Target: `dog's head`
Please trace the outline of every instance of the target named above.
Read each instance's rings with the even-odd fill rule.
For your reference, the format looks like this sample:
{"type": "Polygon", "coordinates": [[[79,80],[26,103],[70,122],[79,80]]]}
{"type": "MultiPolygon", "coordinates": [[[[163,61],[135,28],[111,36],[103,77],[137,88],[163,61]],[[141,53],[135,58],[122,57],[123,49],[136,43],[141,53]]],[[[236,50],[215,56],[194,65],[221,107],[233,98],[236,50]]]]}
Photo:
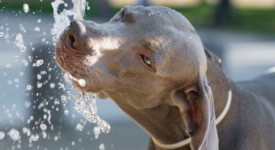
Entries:
{"type": "MultiPolygon", "coordinates": [[[[99,24],[88,21],[73,21],[69,27],[63,33],[57,46],[56,53],[56,59],[59,65],[67,72],[69,72],[72,76],[86,80],[86,85],[82,87],[73,81],[75,86],[81,90],[94,93],[101,95],[108,96],[115,100],[121,108],[143,126],[142,120],[138,113],[131,114],[131,111],[135,111],[142,112],[142,110],[154,109],[162,105],[166,105],[177,108],[182,118],[180,119],[185,125],[185,132],[192,136],[192,145],[193,149],[207,148],[209,144],[207,140],[211,132],[215,132],[213,139],[216,135],[216,129],[212,119],[215,119],[211,89],[208,85],[206,76],[207,62],[202,43],[195,30],[186,18],[176,11],[163,7],[149,7],[135,6],[124,8],[119,12],[107,23],[99,24]]],[[[159,117],[166,119],[164,115],[159,117]]],[[[146,126],[145,129],[149,130],[146,126]]]]}

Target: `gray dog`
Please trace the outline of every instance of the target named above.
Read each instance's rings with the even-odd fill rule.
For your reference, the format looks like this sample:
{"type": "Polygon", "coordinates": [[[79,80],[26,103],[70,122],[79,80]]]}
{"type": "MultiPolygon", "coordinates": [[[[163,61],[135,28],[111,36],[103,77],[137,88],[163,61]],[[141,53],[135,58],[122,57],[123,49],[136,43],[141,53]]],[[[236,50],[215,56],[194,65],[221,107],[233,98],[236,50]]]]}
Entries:
{"type": "Polygon", "coordinates": [[[161,150],[165,149],[188,150],[273,150],[275,142],[275,74],[271,73],[251,81],[236,84],[226,77],[221,67],[219,59],[209,51],[205,50],[200,39],[195,30],[187,19],[176,11],[163,7],[151,7],[135,6],[124,8],[107,23],[99,24],[88,21],[73,21],[62,35],[56,49],[56,60],[62,68],[76,78],[86,80],[86,85],[81,85],[73,80],[74,85],[82,91],[96,93],[100,97],[111,97],[117,105],[148,133],[152,139],[149,145],[149,150],[161,150]]]}

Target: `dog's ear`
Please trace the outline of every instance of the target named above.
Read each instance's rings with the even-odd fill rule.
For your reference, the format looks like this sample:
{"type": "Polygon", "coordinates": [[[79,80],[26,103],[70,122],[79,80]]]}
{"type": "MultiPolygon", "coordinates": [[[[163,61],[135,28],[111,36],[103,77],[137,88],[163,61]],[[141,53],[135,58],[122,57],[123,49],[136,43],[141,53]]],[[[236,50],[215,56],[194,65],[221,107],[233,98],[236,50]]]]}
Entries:
{"type": "Polygon", "coordinates": [[[173,100],[175,100],[173,104],[179,108],[182,118],[186,126],[186,132],[190,135],[191,139],[191,146],[192,150],[218,150],[218,138],[217,131],[215,123],[215,112],[212,91],[208,83],[206,78],[197,80],[199,81],[190,87],[179,89],[175,92],[173,100]]]}
{"type": "Polygon", "coordinates": [[[204,48],[204,50],[208,60],[212,62],[221,67],[222,67],[222,62],[221,58],[220,58],[210,51],[208,49],[204,48]]]}

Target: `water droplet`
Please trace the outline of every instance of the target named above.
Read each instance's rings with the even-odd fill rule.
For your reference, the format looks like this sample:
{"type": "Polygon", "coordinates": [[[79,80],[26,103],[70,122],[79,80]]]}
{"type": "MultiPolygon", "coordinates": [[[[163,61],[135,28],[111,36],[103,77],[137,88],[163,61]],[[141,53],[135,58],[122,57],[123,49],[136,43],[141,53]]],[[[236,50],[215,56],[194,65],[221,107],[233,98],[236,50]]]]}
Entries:
{"type": "Polygon", "coordinates": [[[95,139],[99,139],[98,138],[101,132],[100,129],[100,127],[94,127],[93,133],[94,132],[95,139]]]}
{"type": "Polygon", "coordinates": [[[6,64],[6,68],[9,68],[13,65],[10,64],[6,64]]]}
{"type": "Polygon", "coordinates": [[[38,141],[39,139],[39,135],[38,134],[34,134],[30,136],[29,141],[31,144],[32,142],[33,141],[38,141]]]}
{"type": "Polygon", "coordinates": [[[19,75],[22,76],[24,75],[24,72],[20,72],[19,75]]]}
{"type": "Polygon", "coordinates": [[[99,150],[105,150],[105,147],[103,143],[102,142],[99,146],[99,150]]]}
{"type": "Polygon", "coordinates": [[[27,121],[28,124],[31,124],[29,123],[33,120],[33,116],[30,116],[30,117],[27,121]]]}
{"type": "Polygon", "coordinates": [[[18,77],[17,79],[16,77],[14,80],[15,83],[18,83],[19,81],[18,77]]]}
{"type": "MultiPolygon", "coordinates": [[[[29,64],[27,60],[23,59],[22,62],[25,66],[29,66],[27,65],[29,64]]],[[[23,52],[23,51],[22,50],[22,52],[23,52]]]]}
{"type": "Polygon", "coordinates": [[[65,108],[64,113],[66,116],[69,114],[69,110],[67,109],[66,110],[65,108]]]}
{"type": "Polygon", "coordinates": [[[59,139],[58,135],[57,137],[56,135],[54,138],[54,141],[58,141],[59,139]]]}
{"type": "Polygon", "coordinates": [[[110,124],[104,120],[100,119],[99,119],[97,123],[97,124],[100,128],[103,133],[109,133],[111,128],[110,124]]]}
{"type": "Polygon", "coordinates": [[[78,83],[81,87],[85,87],[86,85],[86,81],[83,79],[78,79],[72,76],[71,74],[68,73],[64,74],[65,81],[67,77],[68,78],[78,83]]]}
{"type": "Polygon", "coordinates": [[[27,84],[29,85],[26,86],[26,90],[29,91],[33,89],[32,85],[27,84]]]}
{"type": "Polygon", "coordinates": [[[25,127],[23,127],[22,132],[28,136],[32,135],[31,134],[31,133],[30,129],[29,129],[25,127]]]}
{"type": "Polygon", "coordinates": [[[35,27],[34,30],[34,31],[39,32],[40,30],[40,28],[39,27],[35,27]]]}
{"type": "Polygon", "coordinates": [[[82,131],[84,127],[83,128],[83,124],[82,126],[79,122],[76,126],[76,128],[78,131],[82,131]]]}
{"type": "Polygon", "coordinates": [[[14,83],[10,80],[8,80],[8,84],[11,85],[14,83]]]}
{"type": "Polygon", "coordinates": [[[47,129],[47,125],[42,123],[40,124],[40,128],[43,132],[44,131],[47,129]]]}
{"type": "Polygon", "coordinates": [[[44,64],[44,60],[42,59],[40,59],[36,61],[33,65],[33,67],[38,67],[44,64]]]}
{"type": "Polygon", "coordinates": [[[47,72],[45,71],[40,71],[40,74],[43,75],[47,74],[47,72]]]}
{"type": "Polygon", "coordinates": [[[15,61],[18,61],[19,60],[19,56],[17,55],[15,56],[14,57],[15,61]]]}
{"type": "Polygon", "coordinates": [[[68,72],[67,74],[66,72],[63,76],[63,77],[66,83],[67,82],[68,83],[70,81],[69,76],[68,72]]]}
{"type": "Polygon", "coordinates": [[[23,9],[25,13],[28,13],[30,9],[29,10],[29,5],[26,3],[23,4],[23,9]]]}
{"type": "Polygon", "coordinates": [[[61,101],[63,104],[67,104],[67,96],[63,95],[61,95],[61,101]]]}
{"type": "Polygon", "coordinates": [[[42,76],[39,74],[37,74],[37,79],[40,80],[42,79],[42,76]]]}
{"type": "Polygon", "coordinates": [[[28,108],[31,106],[31,102],[29,101],[25,101],[25,107],[28,108]]]}
{"type": "Polygon", "coordinates": [[[44,85],[42,83],[38,82],[37,83],[37,88],[40,88],[44,85]]]}
{"type": "Polygon", "coordinates": [[[55,83],[50,83],[50,87],[51,89],[55,88],[55,83]]]}
{"type": "Polygon", "coordinates": [[[24,25],[20,23],[19,26],[20,30],[24,33],[26,33],[26,29],[24,25]]]}
{"type": "Polygon", "coordinates": [[[4,36],[4,32],[0,32],[0,37],[3,37],[4,36]]]}
{"type": "Polygon", "coordinates": [[[42,137],[45,139],[47,136],[47,134],[44,130],[42,133],[42,137]]]}
{"type": "Polygon", "coordinates": [[[5,137],[5,133],[1,131],[0,132],[0,140],[4,139],[5,137]]]}
{"type": "Polygon", "coordinates": [[[19,46],[19,48],[21,52],[25,52],[26,50],[26,46],[24,45],[23,36],[21,33],[18,33],[16,36],[15,43],[18,48],[19,46]]]}
{"type": "Polygon", "coordinates": [[[15,129],[11,129],[8,133],[8,134],[12,140],[17,141],[21,138],[19,131],[15,129]]]}
{"type": "Polygon", "coordinates": [[[80,79],[79,78],[78,83],[81,87],[85,87],[86,85],[86,81],[84,79],[80,79]]]}
{"type": "Polygon", "coordinates": [[[41,23],[42,21],[43,20],[39,19],[38,18],[37,23],[41,23]]]}

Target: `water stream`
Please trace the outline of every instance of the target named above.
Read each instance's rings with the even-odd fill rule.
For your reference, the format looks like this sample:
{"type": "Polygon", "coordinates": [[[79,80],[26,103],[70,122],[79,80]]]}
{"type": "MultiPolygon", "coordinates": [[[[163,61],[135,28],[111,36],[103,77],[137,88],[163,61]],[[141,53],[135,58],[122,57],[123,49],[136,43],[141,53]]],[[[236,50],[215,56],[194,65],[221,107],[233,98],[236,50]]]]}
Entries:
{"type": "MultiPolygon", "coordinates": [[[[82,20],[83,20],[85,12],[86,7],[86,0],[72,0],[73,4],[73,6],[70,10],[65,9],[61,12],[57,12],[60,5],[67,5],[61,0],[54,0],[56,1],[52,2],[52,6],[54,11],[54,16],[55,22],[51,31],[51,32],[53,36],[53,43],[55,44],[60,35],[65,28],[69,26],[70,22],[71,21],[75,19],[82,20]]],[[[97,114],[96,101],[95,96],[90,96],[90,94],[89,93],[79,92],[79,96],[78,97],[74,97],[75,101],[75,103],[74,108],[86,119],[90,122],[95,123],[96,123],[99,128],[100,128],[102,132],[107,133],[109,133],[110,129],[110,124],[100,118],[97,114]]],[[[78,79],[74,77],[69,74],[68,75],[64,74],[69,78],[79,83],[79,85],[83,87],[86,85],[86,81],[83,79],[78,79]]]]}

